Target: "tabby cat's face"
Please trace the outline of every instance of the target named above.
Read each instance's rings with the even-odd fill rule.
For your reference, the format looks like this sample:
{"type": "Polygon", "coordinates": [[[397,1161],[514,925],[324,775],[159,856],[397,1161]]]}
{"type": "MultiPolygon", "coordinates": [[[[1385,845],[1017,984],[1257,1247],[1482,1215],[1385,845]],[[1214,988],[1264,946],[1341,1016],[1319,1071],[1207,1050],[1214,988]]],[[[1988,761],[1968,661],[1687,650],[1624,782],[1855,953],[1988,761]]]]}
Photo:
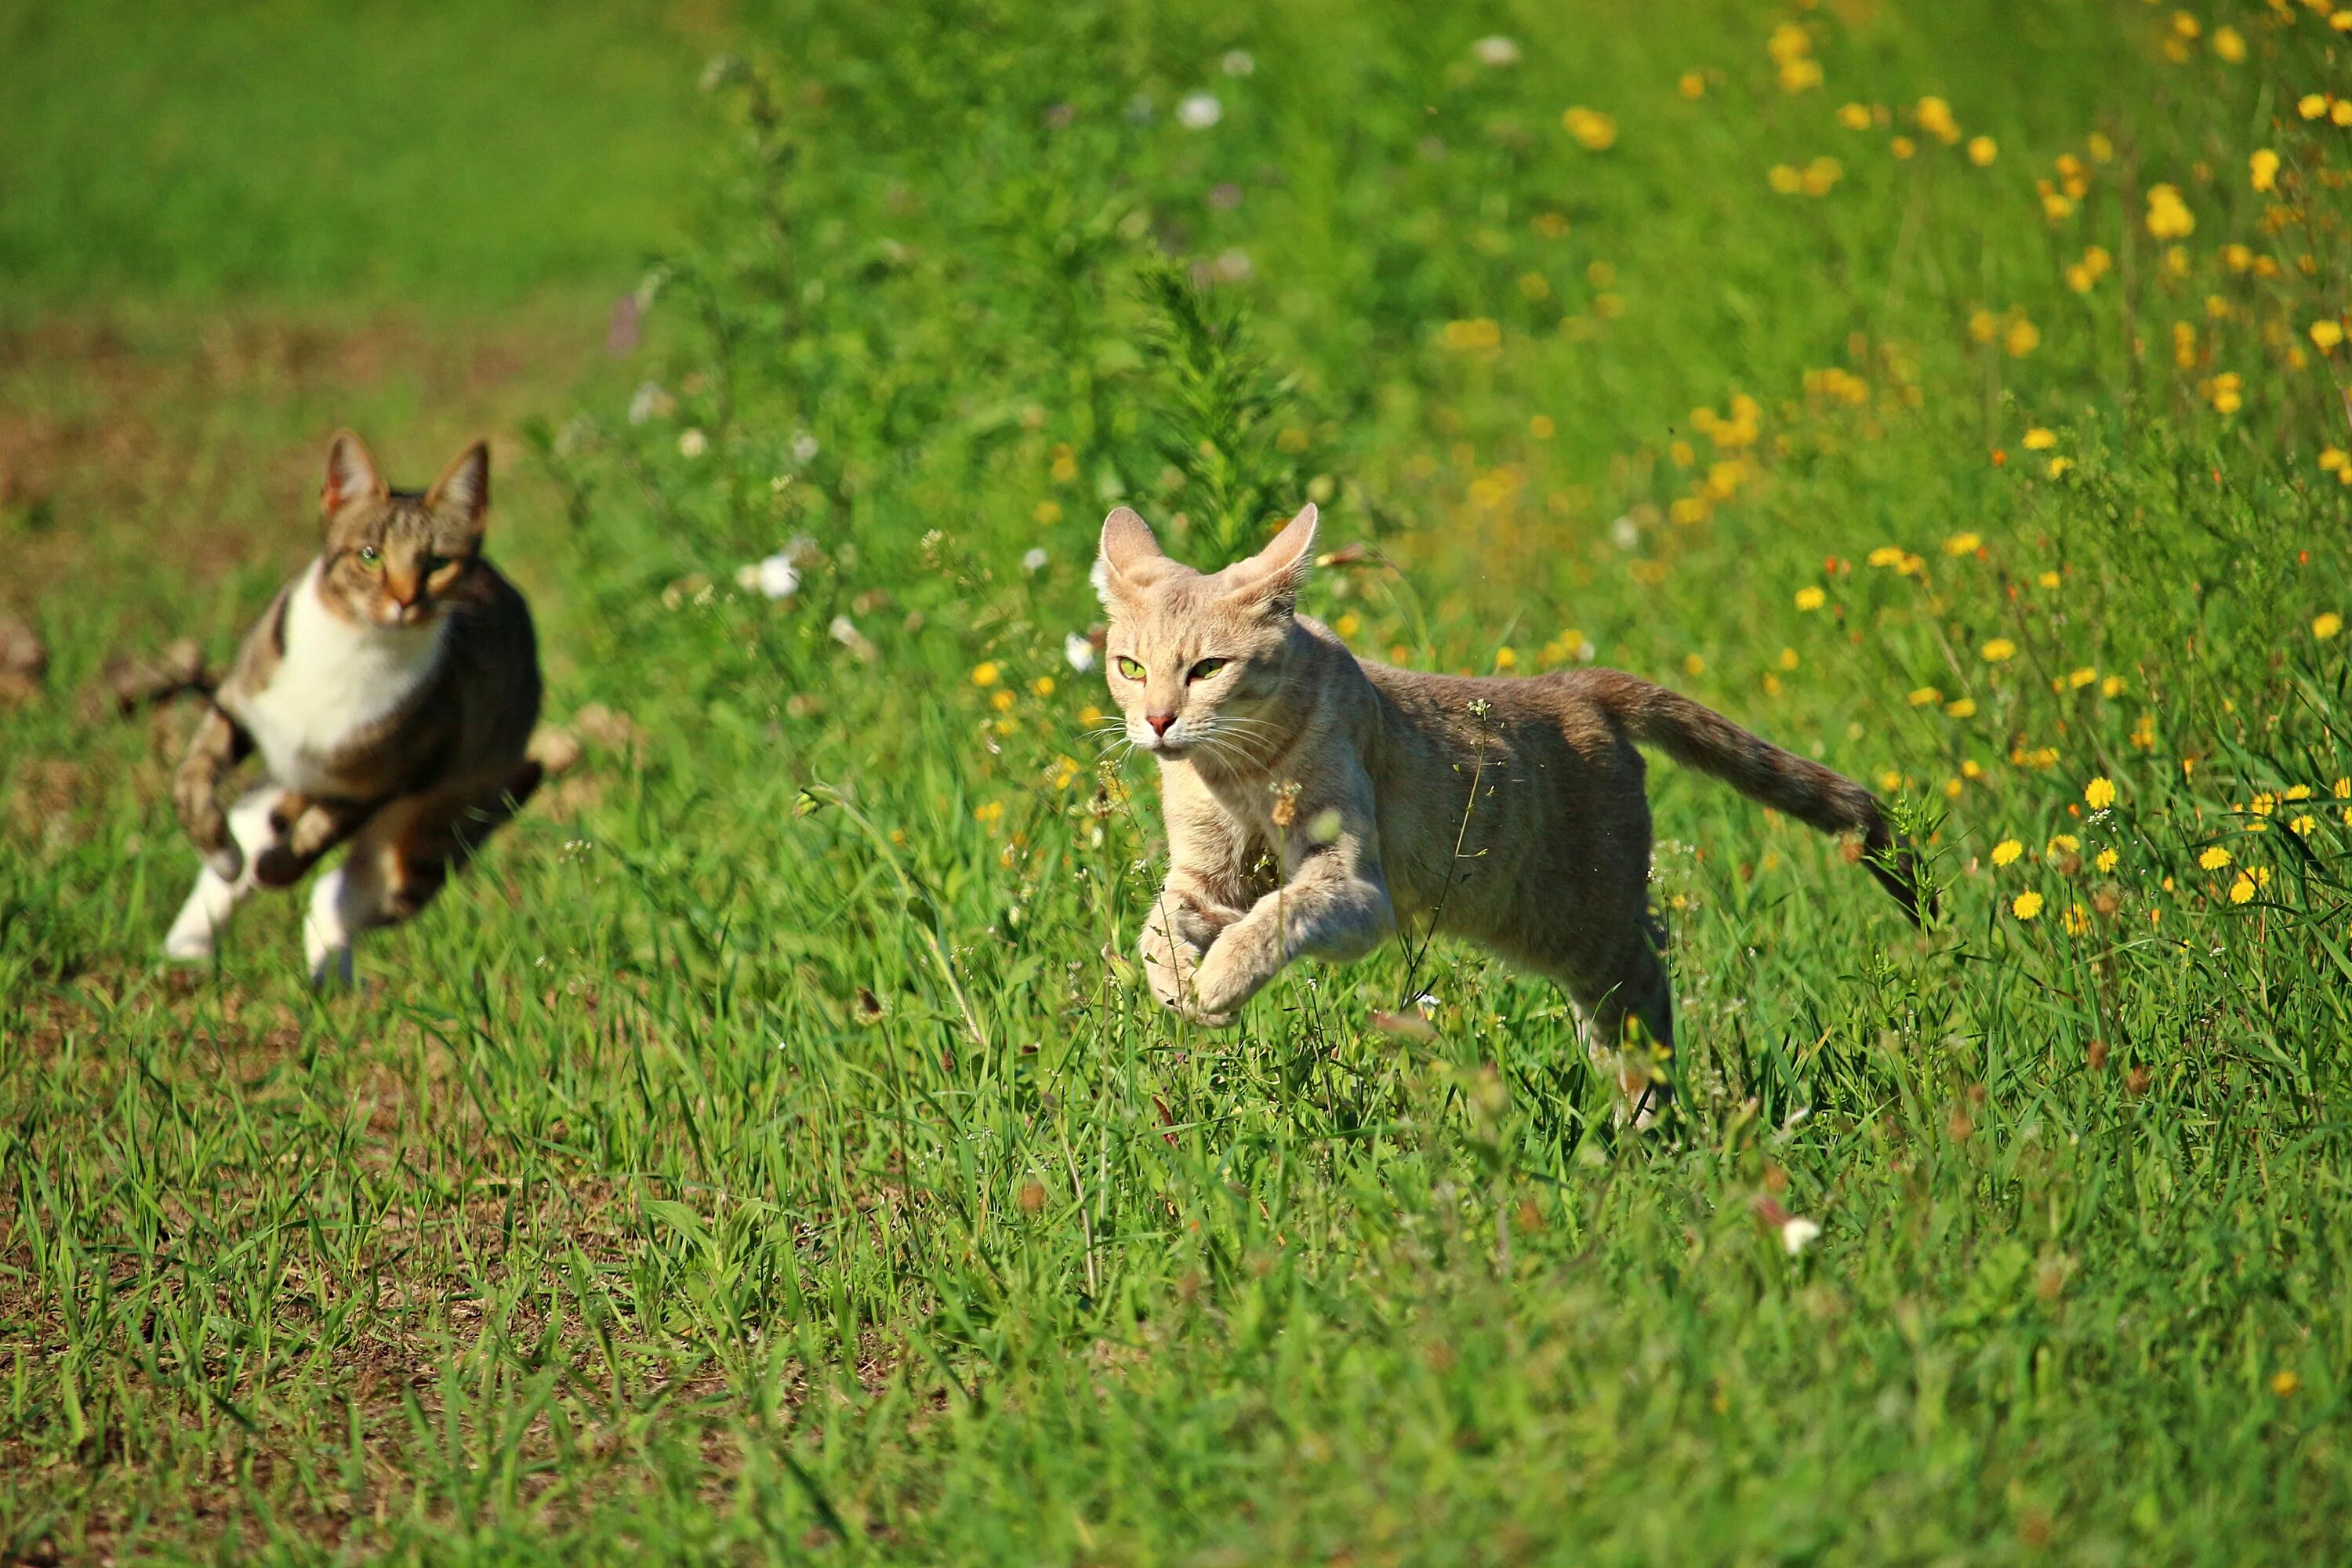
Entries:
{"type": "Polygon", "coordinates": [[[1126,739],[1160,757],[1241,764],[1277,750],[1286,737],[1283,722],[1297,587],[1314,531],[1315,511],[1310,506],[1258,555],[1205,575],[1161,555],[1147,527],[1133,512],[1120,508],[1105,525],[1097,586],[1109,614],[1106,673],[1109,690],[1122,710],[1126,739]]]}
{"type": "Polygon", "coordinates": [[[334,439],[321,500],[325,521],[320,594],[331,610],[361,625],[403,627],[427,626],[453,607],[469,601],[480,581],[480,553],[488,500],[488,447],[478,441],[456,459],[429,490],[422,494],[391,490],[359,437],[344,432],[334,439]]]}

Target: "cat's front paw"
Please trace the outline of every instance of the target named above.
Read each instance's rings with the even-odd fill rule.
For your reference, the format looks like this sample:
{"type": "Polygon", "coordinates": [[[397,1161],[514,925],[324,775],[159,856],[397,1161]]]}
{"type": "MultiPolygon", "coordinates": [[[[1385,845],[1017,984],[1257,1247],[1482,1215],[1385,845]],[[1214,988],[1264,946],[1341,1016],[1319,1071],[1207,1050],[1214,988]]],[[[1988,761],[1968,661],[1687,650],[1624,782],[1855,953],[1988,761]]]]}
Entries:
{"type": "Polygon", "coordinates": [[[1234,1020],[1243,1006],[1268,979],[1230,934],[1213,946],[1192,977],[1191,993],[1184,1006],[1188,1016],[1210,1027],[1222,1027],[1234,1020]]]}

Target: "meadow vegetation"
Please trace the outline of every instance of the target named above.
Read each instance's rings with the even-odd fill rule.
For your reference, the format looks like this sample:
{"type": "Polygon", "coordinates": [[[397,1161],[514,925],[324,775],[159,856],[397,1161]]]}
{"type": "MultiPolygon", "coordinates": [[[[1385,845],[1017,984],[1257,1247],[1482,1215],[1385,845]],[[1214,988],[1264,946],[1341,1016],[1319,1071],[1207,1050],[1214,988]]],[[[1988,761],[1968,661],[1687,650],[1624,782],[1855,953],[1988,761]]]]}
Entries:
{"type": "MultiPolygon", "coordinates": [[[[491,549],[536,595],[555,720],[586,752],[425,919],[362,954],[359,995],[307,994],[291,900],[253,910],[211,973],[163,973],[152,954],[192,869],[163,786],[179,723],[96,718],[79,696],[110,649],[189,632],[221,655],[301,550],[298,482],[250,560],[190,571],[162,506],[118,527],[1,489],[0,547],[45,564],[27,606],[56,655],[44,689],[0,714],[0,1543],[24,1558],[975,1562],[2314,1562],[2352,1531],[2349,997],[2352,741],[2344,731],[2352,8],[1717,4],[1535,8],[1339,5],[822,7],[775,0],[709,26],[698,180],[604,195],[611,273],[466,196],[514,246],[478,307],[627,288],[611,363],[489,394],[462,375],[337,404],[334,374],[264,381],[179,422],[205,435],[413,417],[376,441],[399,471],[448,444],[444,384],[521,434],[491,549]],[[1087,565],[1103,511],[1124,501],[1197,564],[1229,559],[1308,496],[1328,519],[1307,607],[1373,657],[1483,674],[1603,662],[1665,681],[1897,798],[1928,851],[1942,912],[1916,932],[1832,843],[1661,763],[1655,893],[1673,928],[1684,1093],[1672,1128],[1623,1133],[1560,995],[1465,949],[1410,940],[1348,971],[1294,968],[1226,1035],[1192,1031],[1151,1005],[1127,958],[1160,868],[1149,773],[1096,744],[1087,565]]],[[[261,309],[231,249],[125,285],[142,310],[261,309]]],[[[262,299],[404,299],[423,251],[363,266],[314,237],[321,282],[263,277],[262,299]]],[[[0,266],[69,278],[89,226],[9,213],[0,266]]],[[[0,370],[56,404],[95,398],[78,363],[0,370]]]]}

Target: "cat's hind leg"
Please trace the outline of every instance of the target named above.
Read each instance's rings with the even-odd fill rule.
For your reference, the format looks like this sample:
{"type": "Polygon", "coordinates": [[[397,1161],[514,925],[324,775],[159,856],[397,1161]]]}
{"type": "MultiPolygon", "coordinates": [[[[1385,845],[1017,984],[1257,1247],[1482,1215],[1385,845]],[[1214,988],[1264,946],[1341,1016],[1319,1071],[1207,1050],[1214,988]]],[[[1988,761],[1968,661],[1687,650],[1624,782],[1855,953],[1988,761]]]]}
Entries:
{"type": "Polygon", "coordinates": [[[278,807],[285,792],[272,784],[250,792],[226,813],[226,830],[239,850],[240,869],[234,879],[223,876],[210,858],[202,868],[192,890],[165,937],[163,951],[166,961],[197,963],[211,959],[219,932],[226,929],[238,906],[259,887],[255,869],[259,858],[276,843],[280,831],[278,807]]]}
{"type": "Polygon", "coordinates": [[[305,950],[314,986],[352,984],[354,945],[362,933],[411,919],[433,900],[453,872],[469,862],[488,835],[506,821],[541,782],[539,763],[528,763],[493,792],[485,795],[450,794],[397,798],[383,806],[352,837],[346,858],[316,882],[305,924],[305,950]]]}
{"type": "Polygon", "coordinates": [[[1668,1070],[1675,1042],[1671,982],[1664,957],[1665,933],[1654,918],[1644,915],[1601,963],[1585,963],[1558,975],[1586,1018],[1588,1048],[1597,1069],[1615,1081],[1623,1097],[1625,1114],[1640,1128],[1647,1128],[1665,1111],[1673,1094],[1668,1070]]]}

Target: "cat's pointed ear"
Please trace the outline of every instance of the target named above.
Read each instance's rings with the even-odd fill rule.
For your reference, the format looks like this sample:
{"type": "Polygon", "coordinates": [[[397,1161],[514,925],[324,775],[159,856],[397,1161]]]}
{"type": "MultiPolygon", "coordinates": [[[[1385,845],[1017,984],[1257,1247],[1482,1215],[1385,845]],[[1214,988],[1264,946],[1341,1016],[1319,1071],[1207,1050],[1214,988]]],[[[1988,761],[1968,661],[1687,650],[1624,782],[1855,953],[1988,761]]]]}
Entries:
{"type": "Polygon", "coordinates": [[[1090,577],[1106,608],[1115,608],[1118,599],[1149,584],[1167,559],[1159,547],[1152,531],[1134,510],[1122,505],[1107,516],[1101,533],[1097,559],[1090,577]]]}
{"type": "Polygon", "coordinates": [[[489,503],[489,457],[487,443],[478,439],[454,459],[426,494],[427,509],[457,517],[480,532],[489,503]]]}
{"type": "Polygon", "coordinates": [[[321,491],[321,513],[330,518],[346,507],[359,500],[383,500],[391,492],[365,443],[354,433],[346,429],[338,432],[331,443],[325,480],[321,491]]]}
{"type": "Polygon", "coordinates": [[[1311,552],[1319,516],[1318,506],[1308,501],[1259,553],[1226,569],[1234,598],[1258,603],[1275,614],[1290,614],[1311,563],[1311,552]]]}

